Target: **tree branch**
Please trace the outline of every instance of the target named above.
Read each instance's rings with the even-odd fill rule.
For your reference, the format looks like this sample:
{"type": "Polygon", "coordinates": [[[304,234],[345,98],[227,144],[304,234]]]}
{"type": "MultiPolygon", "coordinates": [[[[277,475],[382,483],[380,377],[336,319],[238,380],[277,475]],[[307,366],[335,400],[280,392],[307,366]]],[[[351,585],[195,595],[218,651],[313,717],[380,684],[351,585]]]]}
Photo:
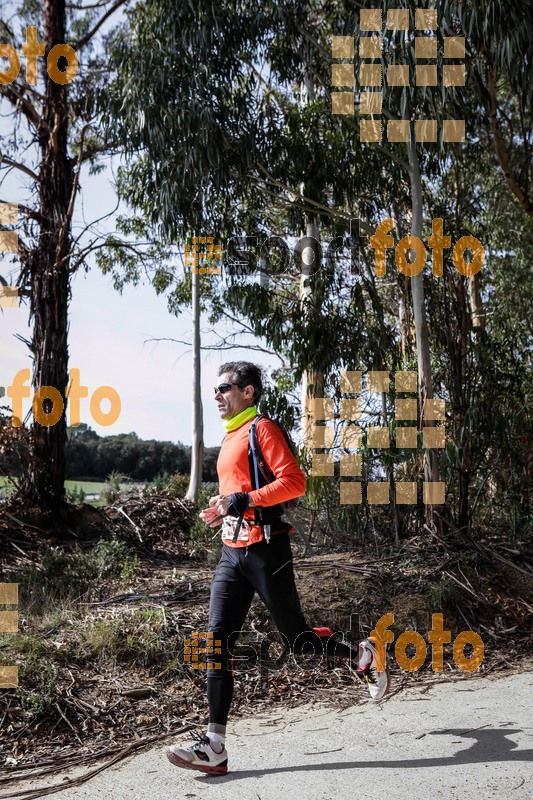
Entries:
{"type": "MultiPolygon", "coordinates": [[[[285,363],[279,354],[258,345],[242,345],[228,344],[224,338],[221,338],[221,342],[213,345],[201,345],[200,350],[222,350],[241,349],[257,351],[270,355],[275,355],[281,360],[283,365],[285,363]]],[[[192,348],[192,343],[187,341],[168,337],[162,337],[160,338],[154,337],[143,341],[144,343],[153,342],[160,342],[165,341],[183,344],[192,348]]]]}
{"type": "Polygon", "coordinates": [[[496,150],[505,179],[508,186],[512,193],[513,193],[528,216],[533,217],[533,203],[526,193],[517,183],[513,175],[509,156],[497,116],[497,95],[496,91],[497,77],[497,73],[495,68],[491,66],[489,74],[488,89],[490,101],[490,120],[495,142],[496,150]]]}
{"type": "MultiPolygon", "coordinates": [[[[146,257],[146,254],[130,243],[122,241],[110,242],[107,240],[96,245],[94,241],[89,245],[81,250],[73,266],[69,268],[69,272],[75,272],[82,262],[83,263],[89,254],[105,247],[112,247],[130,250],[142,260],[146,257]]],[[[71,258],[73,253],[68,254],[71,258]]]]}
{"type": "Polygon", "coordinates": [[[82,129],[80,135],[80,147],[77,167],[74,178],[71,195],[69,201],[69,205],[59,234],[56,252],[56,268],[62,268],[64,259],[60,258],[68,230],[69,229],[73,213],[76,194],[79,183],[79,179],[82,161],[84,140],[86,131],[89,126],[88,122],[82,129]]]}
{"type": "Polygon", "coordinates": [[[91,30],[73,45],[75,50],[79,50],[87,44],[98,31],[107,19],[121,6],[128,2],[128,0],[116,0],[112,7],[105,13],[91,30]]]}
{"type": "Polygon", "coordinates": [[[104,7],[109,4],[110,0],[97,0],[99,1],[91,4],[83,5],[71,3],[66,3],[66,8],[76,10],[80,10],[84,11],[96,8],[100,8],[104,7]]]}
{"type": "Polygon", "coordinates": [[[0,85],[0,95],[4,96],[16,109],[20,109],[24,115],[37,130],[45,122],[33,104],[19,92],[13,84],[0,85]]]}
{"type": "Polygon", "coordinates": [[[120,149],[112,147],[109,143],[104,143],[102,144],[93,146],[86,148],[85,152],[82,159],[82,163],[84,163],[92,158],[96,155],[101,153],[105,153],[108,155],[116,155],[120,153],[120,149]]]}
{"type": "MultiPolygon", "coordinates": [[[[287,186],[281,182],[276,180],[260,163],[258,166],[261,171],[267,178],[263,179],[258,176],[251,175],[250,178],[258,183],[276,186],[289,192],[298,200],[308,204],[313,207],[313,210],[317,209],[327,216],[340,219],[349,222],[350,216],[333,208],[324,205],[287,186]]],[[[360,221],[361,232],[367,234],[371,234],[375,231],[360,221]]]]}
{"type": "MultiPolygon", "coordinates": [[[[18,211],[33,219],[41,224],[43,217],[41,213],[22,204],[17,203],[18,211]]],[[[0,203],[5,203],[10,202],[7,200],[3,200],[5,201],[0,200],[0,203]]]]}
{"type": "Polygon", "coordinates": [[[32,170],[25,166],[16,162],[7,156],[3,155],[0,151],[0,164],[5,163],[6,165],[19,170],[29,176],[35,181],[39,183],[40,179],[32,170]]]}

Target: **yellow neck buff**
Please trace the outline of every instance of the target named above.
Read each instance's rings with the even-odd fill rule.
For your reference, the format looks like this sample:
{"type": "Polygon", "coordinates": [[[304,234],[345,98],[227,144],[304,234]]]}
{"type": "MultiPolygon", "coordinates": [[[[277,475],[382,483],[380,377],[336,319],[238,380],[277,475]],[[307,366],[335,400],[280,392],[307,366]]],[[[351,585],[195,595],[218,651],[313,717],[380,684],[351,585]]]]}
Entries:
{"type": "Polygon", "coordinates": [[[258,413],[256,406],[251,406],[238,413],[228,420],[224,420],[224,425],[226,432],[230,432],[239,428],[246,422],[254,418],[258,413]]]}

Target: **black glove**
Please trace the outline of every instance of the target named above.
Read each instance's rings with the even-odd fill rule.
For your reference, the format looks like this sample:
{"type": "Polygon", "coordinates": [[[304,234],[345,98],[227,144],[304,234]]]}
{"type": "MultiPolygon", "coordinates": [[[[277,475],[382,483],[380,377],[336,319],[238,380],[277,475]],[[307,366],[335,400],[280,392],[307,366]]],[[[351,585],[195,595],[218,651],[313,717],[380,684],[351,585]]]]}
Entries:
{"type": "Polygon", "coordinates": [[[236,517],[238,517],[246,511],[249,507],[249,498],[248,494],[243,492],[244,493],[233,493],[231,496],[231,502],[228,508],[227,514],[236,517]]]}

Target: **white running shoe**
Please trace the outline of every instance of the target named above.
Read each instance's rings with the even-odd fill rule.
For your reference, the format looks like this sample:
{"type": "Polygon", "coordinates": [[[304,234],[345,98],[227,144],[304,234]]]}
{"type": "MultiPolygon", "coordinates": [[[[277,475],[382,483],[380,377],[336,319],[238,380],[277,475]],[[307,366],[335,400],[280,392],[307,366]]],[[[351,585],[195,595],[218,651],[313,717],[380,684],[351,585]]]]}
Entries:
{"type": "Polygon", "coordinates": [[[359,643],[363,650],[363,654],[359,662],[356,670],[356,674],[361,680],[365,682],[373,700],[380,700],[390,690],[390,674],[385,664],[385,669],[379,672],[376,667],[376,651],[374,645],[368,638],[359,643]]]}
{"type": "Polygon", "coordinates": [[[184,748],[175,745],[171,745],[166,752],[167,757],[171,763],[179,767],[198,770],[211,775],[222,775],[227,773],[227,752],[224,746],[221,752],[216,752],[212,747],[209,739],[207,735],[202,735],[197,737],[198,741],[191,746],[184,748]]]}

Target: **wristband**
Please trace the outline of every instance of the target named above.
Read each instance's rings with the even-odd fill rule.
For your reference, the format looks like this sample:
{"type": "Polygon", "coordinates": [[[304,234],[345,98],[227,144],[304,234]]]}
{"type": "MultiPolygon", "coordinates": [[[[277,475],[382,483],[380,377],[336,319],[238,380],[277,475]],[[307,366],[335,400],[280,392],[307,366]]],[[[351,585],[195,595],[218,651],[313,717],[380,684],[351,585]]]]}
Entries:
{"type": "Polygon", "coordinates": [[[246,511],[249,507],[249,498],[248,494],[243,492],[244,493],[235,493],[231,494],[231,500],[230,504],[228,508],[227,514],[236,517],[238,517],[246,511]]]}

